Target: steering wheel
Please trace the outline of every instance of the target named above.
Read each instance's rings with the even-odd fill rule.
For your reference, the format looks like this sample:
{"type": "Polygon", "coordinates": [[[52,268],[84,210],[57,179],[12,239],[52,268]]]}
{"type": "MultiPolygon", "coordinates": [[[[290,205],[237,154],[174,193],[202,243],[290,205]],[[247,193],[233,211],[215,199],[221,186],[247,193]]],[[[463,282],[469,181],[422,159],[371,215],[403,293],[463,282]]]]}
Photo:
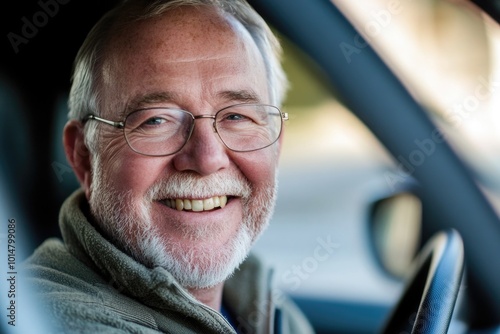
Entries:
{"type": "Polygon", "coordinates": [[[457,298],[463,274],[464,260],[463,241],[457,230],[451,229],[436,234],[429,240],[416,258],[412,267],[410,278],[407,282],[403,293],[382,331],[383,334],[428,334],[447,333],[457,298]]]}

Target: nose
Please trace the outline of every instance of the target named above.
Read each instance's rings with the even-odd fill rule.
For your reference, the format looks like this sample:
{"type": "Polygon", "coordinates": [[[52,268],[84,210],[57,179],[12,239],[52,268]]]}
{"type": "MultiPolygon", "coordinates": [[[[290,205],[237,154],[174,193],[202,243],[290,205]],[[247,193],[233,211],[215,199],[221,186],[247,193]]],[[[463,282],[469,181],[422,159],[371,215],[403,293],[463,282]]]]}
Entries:
{"type": "Polygon", "coordinates": [[[215,131],[214,124],[214,116],[206,115],[195,116],[195,124],[192,135],[181,151],[176,154],[173,158],[174,168],[179,171],[188,171],[195,172],[203,176],[214,173],[229,166],[229,161],[228,150],[222,142],[215,131]]]}

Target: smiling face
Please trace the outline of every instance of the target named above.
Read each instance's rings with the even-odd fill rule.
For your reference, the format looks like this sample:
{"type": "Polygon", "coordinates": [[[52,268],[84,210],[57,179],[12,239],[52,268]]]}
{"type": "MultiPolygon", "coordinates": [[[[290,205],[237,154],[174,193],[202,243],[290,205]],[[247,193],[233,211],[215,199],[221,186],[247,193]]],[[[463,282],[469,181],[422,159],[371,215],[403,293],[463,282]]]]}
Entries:
{"type": "MultiPolygon", "coordinates": [[[[117,245],[148,266],[162,266],[174,274],[183,286],[202,288],[216,285],[226,279],[245,257],[251,245],[268,223],[275,201],[275,182],[279,151],[279,143],[258,151],[242,153],[232,152],[225,147],[213,129],[213,120],[209,118],[196,119],[193,135],[180,152],[166,157],[153,157],[141,155],[132,151],[125,141],[122,131],[104,124],[99,124],[99,154],[91,156],[92,178],[87,192],[92,214],[97,224],[117,245]]],[[[194,115],[208,114],[213,115],[222,108],[239,103],[269,103],[269,98],[264,61],[250,35],[234,18],[221,16],[217,11],[206,8],[186,8],[172,10],[162,16],[135,23],[116,36],[108,47],[103,68],[101,117],[119,121],[135,109],[146,107],[172,107],[190,111],[194,115]]]]}

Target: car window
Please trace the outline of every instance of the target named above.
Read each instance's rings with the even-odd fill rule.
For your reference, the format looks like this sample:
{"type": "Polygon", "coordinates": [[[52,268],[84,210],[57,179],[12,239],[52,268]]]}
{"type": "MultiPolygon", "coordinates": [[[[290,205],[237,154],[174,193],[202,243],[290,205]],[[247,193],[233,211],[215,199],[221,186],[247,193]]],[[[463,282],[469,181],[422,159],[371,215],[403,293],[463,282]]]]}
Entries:
{"type": "MultiPolygon", "coordinates": [[[[370,230],[374,205],[384,202],[377,215],[390,222],[392,216],[398,221],[420,220],[419,203],[412,197],[398,195],[413,181],[411,177],[395,178],[403,172],[411,175],[411,169],[419,161],[400,161],[391,156],[364,124],[345,107],[311,60],[281,35],[285,51],[284,67],[292,84],[284,108],[291,115],[286,127],[280,169],[280,184],[275,216],[268,230],[254,248],[276,267],[276,279],[280,287],[293,295],[356,300],[390,305],[400,293],[401,281],[388,274],[391,267],[401,275],[416,251],[419,240],[418,223],[380,234],[387,224],[377,232],[370,230]],[[381,264],[374,251],[374,244],[389,245],[385,252],[391,256],[392,264],[381,264]],[[406,208],[411,204],[411,210],[399,210],[400,205],[406,208]],[[407,212],[401,219],[400,212],[407,212]]],[[[499,94],[493,94],[500,85],[498,61],[500,48],[498,25],[471,4],[459,1],[422,1],[418,2],[374,0],[364,3],[337,0],[332,2],[354,23],[360,34],[340,47],[345,57],[345,66],[354,66],[367,42],[377,51],[402,81],[413,96],[421,104],[452,146],[474,171],[478,182],[494,203],[500,179],[497,170],[500,139],[498,110],[499,94]]],[[[432,138],[420,138],[414,143],[424,158],[433,153],[432,146],[440,144],[432,138]]]]}
{"type": "Polygon", "coordinates": [[[344,53],[350,62],[354,62],[363,49],[363,42],[367,40],[404,83],[416,99],[423,105],[438,127],[455,150],[471,168],[479,184],[498,210],[498,194],[500,190],[499,158],[500,136],[498,129],[500,125],[500,96],[498,92],[500,88],[500,29],[498,24],[470,1],[404,1],[372,0],[361,3],[353,1],[332,0],[356,27],[362,38],[354,39],[351,44],[344,46],[344,53]]]}

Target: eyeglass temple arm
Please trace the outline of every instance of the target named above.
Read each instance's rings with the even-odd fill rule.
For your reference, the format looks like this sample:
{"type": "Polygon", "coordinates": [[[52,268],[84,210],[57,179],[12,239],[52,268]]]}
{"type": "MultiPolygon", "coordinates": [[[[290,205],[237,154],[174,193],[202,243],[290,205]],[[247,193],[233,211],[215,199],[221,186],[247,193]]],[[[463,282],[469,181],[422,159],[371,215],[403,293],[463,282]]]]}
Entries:
{"type": "Polygon", "coordinates": [[[269,114],[272,115],[280,115],[283,120],[285,121],[289,120],[289,114],[287,112],[283,112],[279,111],[280,112],[275,112],[275,113],[273,112],[269,114]]]}
{"type": "Polygon", "coordinates": [[[94,115],[90,114],[86,116],[83,121],[85,122],[90,119],[99,121],[117,128],[121,128],[120,129],[124,127],[124,123],[122,122],[116,122],[104,119],[94,115]]]}

